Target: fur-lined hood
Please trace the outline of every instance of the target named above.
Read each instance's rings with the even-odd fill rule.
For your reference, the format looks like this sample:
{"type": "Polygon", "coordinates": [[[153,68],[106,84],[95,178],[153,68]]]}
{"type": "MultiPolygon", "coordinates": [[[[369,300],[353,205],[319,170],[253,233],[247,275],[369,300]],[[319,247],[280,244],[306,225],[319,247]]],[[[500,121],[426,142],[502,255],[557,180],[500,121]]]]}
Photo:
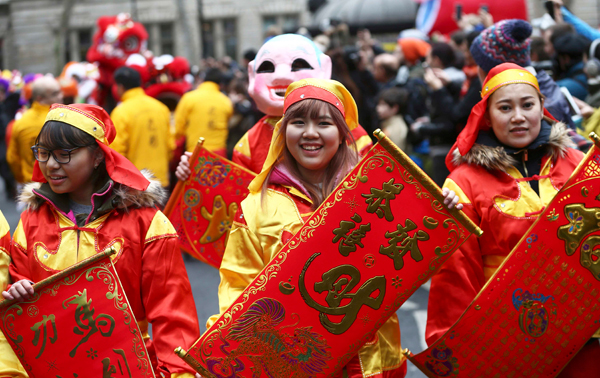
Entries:
{"type": "MultiPolygon", "coordinates": [[[[456,167],[463,164],[479,165],[489,170],[498,170],[506,172],[509,168],[514,166],[518,163],[514,156],[510,154],[501,146],[492,146],[477,143],[462,157],[457,148],[452,151],[453,163],[456,167]]],[[[569,148],[576,148],[575,144],[571,139],[569,135],[567,126],[561,122],[554,122],[547,118],[543,118],[551,125],[549,139],[545,146],[547,153],[554,160],[560,157],[564,157],[569,148]]]]}
{"type": "MultiPolygon", "coordinates": [[[[111,204],[113,208],[126,209],[130,207],[152,207],[163,204],[167,198],[167,192],[161,185],[160,181],[154,178],[153,174],[147,170],[141,170],[143,176],[151,182],[146,190],[140,191],[111,181],[112,193],[111,197],[112,199],[111,204]]],[[[42,186],[42,183],[33,182],[25,185],[18,198],[18,201],[25,204],[28,210],[36,211],[46,199],[37,194],[42,186]]]]}

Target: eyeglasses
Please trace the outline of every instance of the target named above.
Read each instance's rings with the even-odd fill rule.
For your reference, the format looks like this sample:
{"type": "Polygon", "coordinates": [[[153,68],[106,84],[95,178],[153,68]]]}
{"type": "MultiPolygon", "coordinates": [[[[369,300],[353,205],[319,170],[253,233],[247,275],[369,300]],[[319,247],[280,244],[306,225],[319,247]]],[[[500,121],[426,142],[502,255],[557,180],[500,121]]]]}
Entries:
{"type": "Polygon", "coordinates": [[[57,163],[62,164],[66,164],[70,162],[72,152],[80,148],[88,147],[93,145],[96,143],[69,149],[65,149],[49,150],[45,148],[41,147],[37,145],[30,147],[36,160],[40,162],[47,162],[51,155],[57,163]]]}

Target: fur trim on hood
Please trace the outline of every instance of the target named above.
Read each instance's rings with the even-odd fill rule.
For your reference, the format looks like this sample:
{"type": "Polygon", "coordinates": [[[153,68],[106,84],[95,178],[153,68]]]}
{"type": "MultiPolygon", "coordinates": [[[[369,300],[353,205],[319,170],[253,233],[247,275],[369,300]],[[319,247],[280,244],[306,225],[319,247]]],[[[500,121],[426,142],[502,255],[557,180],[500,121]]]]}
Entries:
{"type": "MultiPolygon", "coordinates": [[[[143,191],[138,190],[116,183],[113,189],[112,197],[114,197],[113,202],[118,208],[125,209],[129,207],[152,207],[163,204],[167,199],[167,191],[161,185],[160,181],[154,178],[153,174],[149,171],[145,169],[141,171],[145,178],[150,181],[150,185],[143,191]]],[[[25,204],[28,210],[36,211],[45,200],[34,193],[33,191],[40,188],[42,184],[37,182],[33,182],[25,185],[18,198],[18,201],[25,204]]]]}
{"type": "MultiPolygon", "coordinates": [[[[489,170],[498,170],[506,172],[509,168],[518,164],[517,160],[505,151],[503,146],[494,147],[476,143],[464,156],[461,156],[457,148],[452,151],[453,163],[456,167],[463,164],[479,165],[489,170]]],[[[568,128],[563,122],[556,122],[552,127],[549,140],[546,147],[553,160],[564,156],[569,148],[577,148],[568,133],[568,128]]]]}

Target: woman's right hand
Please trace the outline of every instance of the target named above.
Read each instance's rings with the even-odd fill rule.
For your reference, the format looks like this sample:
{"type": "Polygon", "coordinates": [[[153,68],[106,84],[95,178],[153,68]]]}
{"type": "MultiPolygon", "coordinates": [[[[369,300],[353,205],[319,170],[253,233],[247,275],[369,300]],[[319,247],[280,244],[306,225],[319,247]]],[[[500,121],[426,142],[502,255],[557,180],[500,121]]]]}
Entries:
{"type": "Polygon", "coordinates": [[[21,301],[31,299],[34,293],[33,282],[26,279],[24,279],[14,283],[7,291],[3,291],[2,294],[3,297],[8,300],[13,300],[21,301]]]}
{"type": "Polygon", "coordinates": [[[460,199],[458,195],[453,191],[452,191],[447,188],[443,188],[442,190],[442,194],[444,198],[444,205],[449,209],[451,209],[455,207],[457,210],[462,210],[463,206],[463,204],[459,203],[460,199]]]}
{"type": "Polygon", "coordinates": [[[178,179],[178,180],[183,181],[187,180],[191,174],[189,159],[191,158],[192,154],[191,152],[185,152],[181,157],[181,159],[176,169],[175,174],[178,179]]]}

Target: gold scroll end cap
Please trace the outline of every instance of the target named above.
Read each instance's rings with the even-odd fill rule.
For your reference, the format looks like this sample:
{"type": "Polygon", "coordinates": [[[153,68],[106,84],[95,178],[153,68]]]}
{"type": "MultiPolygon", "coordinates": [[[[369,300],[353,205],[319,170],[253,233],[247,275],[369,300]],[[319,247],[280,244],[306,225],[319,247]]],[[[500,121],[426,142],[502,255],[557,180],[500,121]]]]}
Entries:
{"type": "Polygon", "coordinates": [[[477,226],[474,232],[477,237],[478,237],[482,236],[484,232],[478,227],[477,226]]]}
{"type": "Polygon", "coordinates": [[[382,130],[378,128],[373,133],[374,136],[379,140],[383,139],[385,136],[385,135],[382,131],[382,130]]]}
{"type": "Polygon", "coordinates": [[[595,132],[591,132],[589,135],[589,137],[596,145],[600,147],[600,138],[595,132]]]}
{"type": "Polygon", "coordinates": [[[402,349],[401,353],[406,357],[412,356],[411,355],[411,353],[408,348],[404,348],[406,349],[402,349]]]}
{"type": "Polygon", "coordinates": [[[177,347],[173,352],[181,358],[183,358],[187,353],[183,348],[179,347],[177,347]]]}

